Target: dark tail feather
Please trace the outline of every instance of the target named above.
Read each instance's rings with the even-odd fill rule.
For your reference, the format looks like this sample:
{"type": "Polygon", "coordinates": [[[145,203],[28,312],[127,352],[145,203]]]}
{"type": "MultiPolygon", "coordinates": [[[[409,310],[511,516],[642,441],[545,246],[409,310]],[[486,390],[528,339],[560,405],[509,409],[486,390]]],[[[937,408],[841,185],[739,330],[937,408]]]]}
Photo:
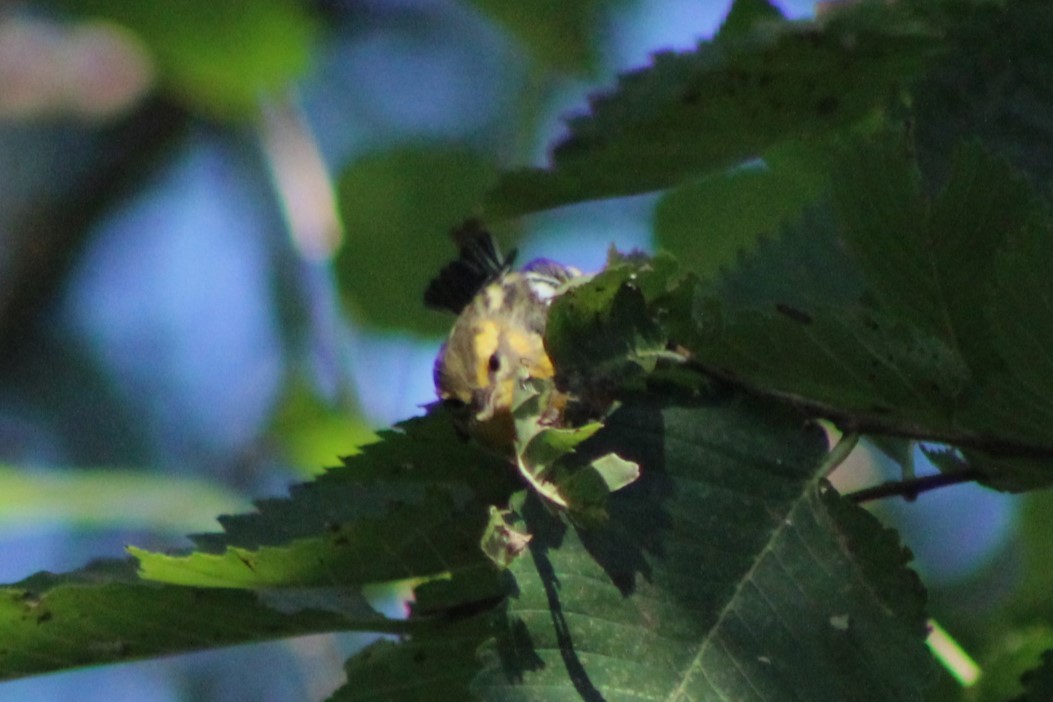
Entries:
{"type": "Polygon", "coordinates": [[[460,247],[458,259],[446,265],[429,284],[424,294],[424,304],[433,309],[444,309],[459,314],[483,287],[511,269],[516,252],[502,259],[492,236],[477,220],[470,220],[450,234],[460,247]]]}

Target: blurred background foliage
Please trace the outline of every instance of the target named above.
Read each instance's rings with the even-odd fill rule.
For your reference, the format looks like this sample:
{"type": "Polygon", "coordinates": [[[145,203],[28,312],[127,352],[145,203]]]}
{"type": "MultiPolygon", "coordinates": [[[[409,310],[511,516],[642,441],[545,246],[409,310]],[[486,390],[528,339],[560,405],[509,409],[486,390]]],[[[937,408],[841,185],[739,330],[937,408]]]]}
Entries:
{"type": "MultiPolygon", "coordinates": [[[[425,282],[453,252],[445,232],[477,208],[499,170],[546,164],[548,145],[564,134],[563,117],[586,109],[587,97],[661,49],[688,49],[719,26],[726,4],[691,0],[213,0],[35,0],[0,7],[0,435],[0,514],[5,582],[42,570],[66,571],[132,543],[154,549],[187,545],[182,533],[212,530],[216,514],[245,510],[251,496],[278,494],[371,439],[372,431],[418,412],[433,396],[430,367],[448,320],[421,307],[425,282]]],[[[1052,638],[1049,495],[1014,498],[964,486],[876,509],[901,527],[931,590],[933,612],[975,655],[1033,666],[1052,638]]],[[[736,170],[676,192],[589,203],[499,224],[498,238],[524,261],[543,254],[592,271],[601,266],[608,247],[653,249],[652,228],[691,268],[707,273],[732,264],[743,245],[805,204],[819,188],[807,152],[773,153],[767,170],[736,170]],[[712,247],[690,237],[690,224],[705,217],[714,231],[712,247]]],[[[359,638],[327,636],[2,684],[3,699],[270,700],[321,699],[339,684],[340,661],[359,638]]],[[[881,453],[861,453],[849,480],[874,483],[888,471],[881,453]]],[[[1002,699],[1014,676],[985,681],[975,699],[1002,699]]],[[[791,18],[810,15],[811,1],[778,2],[791,18]]],[[[956,686],[944,680],[947,700],[962,697],[956,686]]]]}

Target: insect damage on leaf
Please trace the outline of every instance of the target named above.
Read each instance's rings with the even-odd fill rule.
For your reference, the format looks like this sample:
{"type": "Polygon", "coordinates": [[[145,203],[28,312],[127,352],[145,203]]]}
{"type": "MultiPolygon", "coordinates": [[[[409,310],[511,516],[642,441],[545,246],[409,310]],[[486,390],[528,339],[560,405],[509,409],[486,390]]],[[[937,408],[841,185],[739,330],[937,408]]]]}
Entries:
{"type": "Polygon", "coordinates": [[[510,510],[502,510],[492,505],[489,510],[489,520],[480,544],[484,553],[493,563],[502,568],[507,568],[527,547],[533,536],[514,525],[514,513],[510,510]]]}
{"type": "MultiPolygon", "coordinates": [[[[606,496],[638,479],[641,466],[610,453],[583,464],[569,459],[576,447],[602,429],[602,420],[617,404],[620,389],[637,382],[670,354],[667,341],[647,301],[670,287],[675,276],[669,261],[636,254],[625,256],[613,252],[606,271],[594,277],[546,260],[534,261],[518,272],[511,269],[511,258],[501,258],[490,234],[477,223],[472,224],[467,245],[462,241],[460,257],[428,288],[427,300],[448,289],[458,293],[460,314],[435,363],[435,383],[441,401],[467,417],[457,426],[480,445],[505,455],[532,490],[583,526],[604,521],[606,496]],[[553,306],[561,301],[554,342],[547,332],[553,306]]],[[[511,513],[496,505],[482,540],[483,551],[498,565],[506,565],[526,547],[531,536],[510,526],[511,513]]]]}
{"type": "Polygon", "coordinates": [[[515,458],[518,471],[534,489],[553,504],[584,516],[600,516],[606,495],[631,483],[639,477],[639,466],[609,453],[583,466],[571,466],[561,460],[574,452],[576,447],[599,431],[603,425],[601,421],[593,421],[578,427],[551,426],[547,418],[555,395],[559,394],[551,382],[534,380],[523,383],[517,388],[513,411],[516,427],[515,458]]]}

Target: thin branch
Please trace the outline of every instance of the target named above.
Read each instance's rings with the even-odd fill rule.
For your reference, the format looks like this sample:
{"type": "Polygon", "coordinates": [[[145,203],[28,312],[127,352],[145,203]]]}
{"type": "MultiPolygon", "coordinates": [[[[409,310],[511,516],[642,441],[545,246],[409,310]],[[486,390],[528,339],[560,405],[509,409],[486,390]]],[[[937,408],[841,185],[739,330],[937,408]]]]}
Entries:
{"type": "Polygon", "coordinates": [[[871,411],[850,411],[810,398],[753,384],[732,373],[692,359],[691,365],[702,373],[750,394],[784,401],[814,416],[829,419],[839,426],[856,433],[892,436],[952,445],[956,447],[976,449],[995,456],[1022,458],[1053,459],[1053,444],[1022,441],[992,435],[952,429],[939,429],[871,411]]]}
{"type": "Polygon", "coordinates": [[[896,496],[900,496],[909,501],[914,499],[921,493],[948,486],[974,481],[983,477],[983,473],[975,469],[967,469],[952,473],[944,473],[901,481],[890,481],[868,488],[846,494],[846,498],[856,503],[861,503],[873,500],[896,496]]]}

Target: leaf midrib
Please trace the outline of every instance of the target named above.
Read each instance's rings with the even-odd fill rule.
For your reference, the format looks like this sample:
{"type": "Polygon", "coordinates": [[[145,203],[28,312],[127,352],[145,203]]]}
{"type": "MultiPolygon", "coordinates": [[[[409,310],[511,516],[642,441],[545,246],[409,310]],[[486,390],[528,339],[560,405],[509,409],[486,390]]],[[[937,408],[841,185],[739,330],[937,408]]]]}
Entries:
{"type": "MultiPolygon", "coordinates": [[[[695,671],[705,671],[700,661],[712,644],[716,641],[718,632],[729,615],[734,611],[734,607],[747,583],[752,582],[757,570],[770,553],[774,552],[775,544],[779,542],[786,529],[793,528],[793,523],[786,518],[801,501],[806,500],[810,490],[816,490],[820,476],[816,475],[803,483],[803,489],[795,500],[788,503],[788,507],[780,517],[779,522],[755,557],[750,567],[737,582],[734,589],[701,642],[696,653],[685,667],[680,679],[680,684],[666,696],[666,702],[675,702],[686,699],[693,699],[687,693],[685,687],[695,671]]],[[[713,688],[723,699],[727,699],[723,692],[713,684],[713,688]]],[[[749,677],[744,675],[744,679],[749,683],[749,677]]]]}

